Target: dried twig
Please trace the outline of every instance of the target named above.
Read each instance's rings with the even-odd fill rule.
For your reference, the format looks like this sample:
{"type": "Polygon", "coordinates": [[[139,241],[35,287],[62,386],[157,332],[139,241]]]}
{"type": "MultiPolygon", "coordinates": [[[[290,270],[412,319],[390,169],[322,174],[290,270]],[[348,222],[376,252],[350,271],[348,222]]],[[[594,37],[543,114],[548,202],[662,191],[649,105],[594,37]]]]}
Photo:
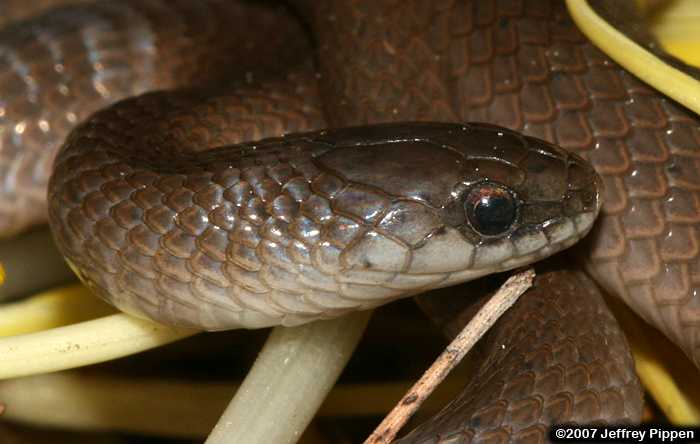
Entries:
{"type": "Polygon", "coordinates": [[[535,274],[532,268],[510,277],[446,348],[433,364],[403,397],[363,444],[386,444],[394,440],[397,433],[447,375],[461,360],[473,346],[495,322],[532,284],[535,274]]]}

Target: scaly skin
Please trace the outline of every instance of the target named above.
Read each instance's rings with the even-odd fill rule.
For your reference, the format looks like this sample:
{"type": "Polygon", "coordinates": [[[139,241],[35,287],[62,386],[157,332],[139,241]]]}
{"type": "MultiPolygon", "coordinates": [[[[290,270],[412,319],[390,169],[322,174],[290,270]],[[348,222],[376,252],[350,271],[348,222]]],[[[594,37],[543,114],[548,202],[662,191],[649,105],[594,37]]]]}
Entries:
{"type": "Polygon", "coordinates": [[[693,361],[700,366],[700,130],[696,115],[645,85],[595,48],[574,26],[561,1],[449,1],[431,5],[425,2],[394,1],[361,3],[323,2],[314,15],[323,76],[334,81],[322,83],[323,93],[336,98],[329,110],[331,122],[347,125],[406,120],[487,121],[550,141],[587,159],[602,177],[605,187],[603,212],[593,234],[579,252],[589,271],[606,290],[622,298],[630,307],[680,346],[693,361]]]}
{"type": "Polygon", "coordinates": [[[94,116],[71,134],[58,156],[49,189],[49,218],[58,246],[82,279],[98,294],[124,311],[172,324],[216,330],[298,324],[371,307],[432,288],[447,286],[530,263],[572,245],[589,231],[599,209],[599,178],[587,162],[547,143],[492,126],[416,123],[306,133],[227,147],[229,127],[237,137],[236,113],[221,112],[241,100],[239,95],[216,97],[216,106],[204,106],[202,97],[157,93],[122,102],[94,116]],[[518,222],[503,234],[485,237],[470,226],[464,202],[487,181],[507,186],[518,199],[518,222]],[[195,119],[183,116],[193,108],[195,119]]]}
{"type": "Polygon", "coordinates": [[[46,187],[55,155],[70,130],[94,112],[120,99],[152,90],[197,84],[212,84],[232,78],[250,78],[277,72],[288,63],[298,60],[307,43],[299,25],[280,8],[270,8],[213,0],[203,2],[151,0],[122,2],[99,2],[89,6],[68,7],[56,10],[32,20],[0,29],[0,155],[0,236],[12,235],[32,225],[46,222],[46,187]],[[270,36],[256,31],[273,27],[275,31],[270,36]]]}
{"type": "MultiPolygon", "coordinates": [[[[579,152],[593,164],[606,184],[603,220],[583,255],[599,282],[617,294],[694,356],[698,351],[697,322],[693,307],[697,304],[693,278],[698,259],[696,232],[700,209],[694,179],[698,143],[697,120],[686,111],[647,88],[596,50],[577,32],[559,2],[469,2],[465,1],[427,2],[372,1],[368,2],[319,2],[311,20],[319,52],[321,98],[317,97],[308,71],[284,83],[293,87],[268,99],[265,93],[229,106],[205,101],[204,108],[216,107],[235,117],[223,121],[244,124],[233,139],[248,133],[253,139],[326,127],[369,123],[424,120],[458,122],[481,120],[508,126],[579,152]],[[255,113],[262,114],[262,121],[252,122],[255,113]]],[[[186,62],[199,42],[226,42],[232,31],[249,28],[229,25],[220,9],[214,16],[225,21],[223,26],[206,26],[207,33],[187,32],[185,50],[169,50],[170,45],[178,46],[174,23],[185,23],[193,29],[205,20],[192,20],[192,14],[166,13],[160,2],[146,2],[152,13],[139,14],[140,1],[125,9],[129,19],[116,19],[117,27],[107,27],[105,47],[112,48],[101,67],[130,63],[137,73],[151,64],[167,67],[143,88],[127,73],[121,82],[93,83],[94,65],[66,63],[60,74],[76,66],[71,79],[79,79],[66,102],[31,99],[32,83],[38,79],[40,98],[54,87],[54,59],[40,55],[48,53],[47,41],[64,42],[53,38],[36,41],[16,37],[17,32],[3,32],[0,42],[12,44],[2,52],[0,75],[10,79],[19,101],[15,107],[4,106],[2,150],[15,155],[19,152],[18,140],[36,146],[41,154],[20,154],[20,167],[7,167],[2,177],[40,183],[32,194],[35,200],[8,199],[7,211],[33,209],[34,216],[10,216],[29,221],[39,221],[43,208],[39,197],[45,185],[44,166],[28,176],[6,173],[29,170],[29,157],[38,156],[46,167],[70,125],[65,123],[73,99],[78,102],[75,122],[111,101],[149,89],[201,82],[218,75],[212,70],[185,71],[201,64],[186,62]],[[138,45],[119,53],[115,45],[137,24],[158,42],[144,59],[133,54],[138,45]],[[46,136],[39,115],[57,109],[46,136]],[[17,68],[28,67],[29,76],[17,68]],[[110,97],[102,97],[105,86],[110,97]],[[183,70],[166,68],[174,64],[183,70]]],[[[265,42],[241,48],[266,49],[259,55],[261,73],[278,66],[290,51],[270,57],[282,43],[297,42],[303,48],[305,37],[293,38],[295,25],[261,26],[251,15],[241,22],[263,33],[244,33],[244,41],[265,42]]],[[[630,373],[598,388],[625,393],[625,409],[601,410],[599,420],[639,420],[639,391],[630,373]]],[[[248,69],[237,69],[236,64],[254,60],[248,57],[234,61],[230,48],[241,45],[223,43],[203,48],[215,60],[232,60],[232,78],[244,83],[248,69]]],[[[214,135],[194,132],[179,139],[224,143],[214,135]]],[[[84,35],[101,36],[101,29],[93,28],[93,34],[73,32],[72,53],[81,60],[75,49],[84,35]]],[[[184,125],[198,124],[199,112],[179,116],[184,125]]],[[[614,349],[615,356],[630,360],[625,346],[614,349]]],[[[522,341],[519,346],[536,350],[543,343],[522,341]]],[[[107,170],[105,174],[118,181],[119,170],[107,170]]],[[[228,86],[232,94],[252,88],[228,86]]],[[[557,392],[543,392],[542,405],[557,392]]],[[[587,368],[583,379],[594,379],[595,372],[587,368]]],[[[598,304],[583,317],[603,311],[598,304]]],[[[168,313],[171,307],[155,309],[157,313],[168,313]]],[[[573,410],[587,407],[572,403],[573,410]]],[[[437,428],[436,433],[454,432],[437,428]]],[[[45,28],[35,28],[36,36],[45,28]]]]}
{"type": "MultiPolygon", "coordinates": [[[[474,366],[461,393],[439,413],[399,440],[396,444],[450,444],[524,442],[547,442],[551,424],[585,424],[602,421],[612,424],[638,421],[641,415],[642,391],[636,376],[627,370],[634,365],[624,336],[594,283],[583,272],[564,269],[553,265],[557,261],[551,260],[547,266],[538,267],[534,285],[494,326],[470,353],[474,366]]],[[[440,295],[428,293],[419,297],[422,304],[428,303],[432,309],[445,315],[450,336],[457,334],[463,323],[454,317],[463,306],[473,305],[474,297],[482,292],[463,286],[442,290],[440,295]]]]}

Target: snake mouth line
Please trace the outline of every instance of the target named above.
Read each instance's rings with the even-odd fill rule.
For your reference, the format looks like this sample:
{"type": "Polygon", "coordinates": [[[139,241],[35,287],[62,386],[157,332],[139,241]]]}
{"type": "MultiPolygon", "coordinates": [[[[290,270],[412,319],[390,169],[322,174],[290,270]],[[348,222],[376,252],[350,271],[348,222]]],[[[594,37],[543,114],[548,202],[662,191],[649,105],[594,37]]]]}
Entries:
{"type": "Polygon", "coordinates": [[[573,245],[589,233],[596,219],[597,210],[581,213],[571,218],[567,217],[559,219],[556,223],[559,229],[546,233],[541,229],[533,235],[534,239],[523,240],[520,244],[508,238],[504,239],[490,251],[479,253],[479,249],[476,250],[470,266],[461,270],[422,273],[418,270],[409,273],[385,271],[351,270],[338,277],[340,284],[339,290],[343,297],[353,300],[362,301],[365,306],[374,306],[379,304],[370,304],[366,298],[356,296],[357,291],[346,291],[353,287],[363,287],[376,286],[384,288],[386,299],[394,299],[409,296],[436,288],[440,288],[475,279],[492,273],[505,271],[529,264],[557,253],[573,245]]]}
{"type": "Polygon", "coordinates": [[[500,272],[509,270],[533,263],[564,250],[575,244],[589,233],[596,219],[598,210],[579,214],[573,218],[567,218],[566,222],[561,223],[568,235],[560,235],[555,238],[548,239],[546,245],[540,246],[533,250],[528,252],[522,252],[498,263],[493,263],[490,267],[486,267],[467,269],[446,274],[443,281],[434,288],[450,286],[458,283],[474,279],[496,272],[500,272]]]}

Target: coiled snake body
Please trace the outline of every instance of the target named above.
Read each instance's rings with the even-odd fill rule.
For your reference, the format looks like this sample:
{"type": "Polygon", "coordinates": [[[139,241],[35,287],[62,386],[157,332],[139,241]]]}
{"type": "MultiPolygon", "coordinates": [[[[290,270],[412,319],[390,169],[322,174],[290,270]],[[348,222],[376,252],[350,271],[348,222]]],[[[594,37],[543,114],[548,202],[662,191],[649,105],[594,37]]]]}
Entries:
{"type": "MultiPolygon", "coordinates": [[[[213,329],[299,323],[330,316],[527,263],[570,245],[588,231],[599,208],[599,179],[584,161],[534,136],[583,155],[603,178],[605,203],[600,221],[580,252],[595,279],[663,331],[698,362],[696,274],[700,207],[697,179],[700,134],[695,116],[656,93],[605,57],[578,33],[558,1],[324,2],[297,5],[314,31],[318,67],[311,61],[303,28],[281,9],[212,0],[201,2],[143,2],[105,3],[59,10],[30,22],[7,26],[0,35],[0,72],[4,97],[0,103],[3,181],[10,186],[0,191],[3,227],[10,232],[42,220],[48,167],[70,128],[110,102],[154,89],[207,84],[207,89],[153,93],[124,101],[96,114],[72,132],[58,157],[49,191],[48,212],[58,244],[86,283],[122,309],[161,320],[213,329]],[[357,128],[370,123],[405,122],[488,122],[524,132],[528,137],[486,124],[411,123],[357,128]],[[326,127],[349,129],[302,133],[326,127]],[[294,132],[285,138],[259,140],[294,132]]],[[[550,363],[524,373],[490,376],[504,381],[493,398],[464,398],[441,417],[464,439],[488,439],[470,429],[486,423],[517,440],[532,430],[517,412],[526,408],[535,423],[575,418],[583,408],[586,420],[639,420],[639,405],[619,395],[640,396],[634,377],[617,373],[617,363],[630,360],[618,331],[618,351],[601,360],[581,350],[550,379],[550,363]],[[478,409],[482,419],[468,423],[445,419],[461,409],[478,409]],[[535,404],[501,403],[500,398],[529,396],[535,404]],[[579,384],[578,371],[596,388],[579,384]],[[529,374],[533,382],[518,386],[529,374]]],[[[553,337],[525,336],[534,346],[572,334],[571,327],[545,323],[553,337]]],[[[454,434],[430,430],[410,438],[431,443],[454,434]]],[[[599,295],[589,296],[597,305],[589,313],[601,313],[599,295]]],[[[601,314],[599,332],[612,319],[601,314]]],[[[586,282],[582,274],[567,279],[586,282]]]]}

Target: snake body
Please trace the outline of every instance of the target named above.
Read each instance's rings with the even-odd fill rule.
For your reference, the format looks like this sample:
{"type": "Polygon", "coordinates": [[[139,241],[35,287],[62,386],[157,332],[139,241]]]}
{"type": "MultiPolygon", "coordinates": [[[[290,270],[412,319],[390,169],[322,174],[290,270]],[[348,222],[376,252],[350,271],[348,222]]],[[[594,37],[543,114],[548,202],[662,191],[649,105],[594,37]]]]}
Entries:
{"type": "Polygon", "coordinates": [[[0,167],[4,185],[0,190],[0,232],[7,236],[46,220],[46,190],[55,154],[71,129],[94,112],[117,100],[152,90],[197,84],[215,83],[223,80],[279,71],[286,63],[292,63],[307,46],[299,25],[277,9],[209,1],[199,3],[187,1],[164,2],[158,1],[116,3],[104,1],[86,7],[60,8],[30,21],[12,23],[0,30],[0,59],[4,96],[0,103],[2,123],[2,153],[0,167]],[[275,35],[264,36],[256,30],[276,28],[275,35]]]}
{"type": "MultiPolygon", "coordinates": [[[[539,268],[534,286],[493,327],[470,353],[473,366],[465,380],[463,390],[440,412],[400,439],[396,443],[451,444],[505,442],[548,442],[551,424],[572,423],[576,424],[638,422],[641,414],[641,391],[638,381],[629,371],[634,365],[623,333],[605,304],[597,287],[583,272],[566,269],[553,260],[539,268]]],[[[433,314],[442,314],[446,333],[452,338],[462,330],[464,320],[459,316],[473,311],[474,296],[491,294],[481,289],[452,287],[419,296],[421,304],[433,314]]]]}
{"type": "Polygon", "coordinates": [[[356,116],[357,121],[368,120],[409,108],[416,117],[433,116],[445,120],[488,121],[539,137],[581,154],[590,161],[605,183],[603,215],[580,255],[590,272],[605,289],[620,297],[647,321],[661,330],[699,364],[698,309],[697,268],[700,262],[697,237],[700,212],[696,164],[700,146],[697,116],[652,90],[602,54],[585,39],[572,24],[563,6],[553,2],[515,2],[506,6],[496,2],[451,2],[447,7],[427,10],[375,5],[376,10],[360,16],[352,7],[320,13],[316,20],[332,27],[317,25],[317,31],[334,43],[321,48],[322,67],[336,80],[327,86],[341,97],[337,116],[356,116]],[[354,17],[358,20],[384,16],[371,38],[357,40],[341,37],[358,31],[352,21],[338,21],[337,17],[354,17]],[[369,69],[362,54],[369,54],[386,68],[369,69]],[[401,31],[399,24],[413,21],[419,33],[401,31]],[[379,58],[380,44],[401,56],[379,58]],[[372,80],[373,88],[358,83],[364,76],[372,80]],[[372,100],[379,90],[385,100],[372,100]],[[398,73],[401,79],[384,73],[398,73]]]}
{"type": "MultiPolygon", "coordinates": [[[[296,2],[314,35],[318,66],[313,66],[302,27],[281,10],[226,2],[150,1],[75,7],[2,30],[1,74],[15,93],[2,101],[2,176],[10,186],[0,197],[6,228],[13,232],[42,219],[48,167],[70,128],[107,104],[148,90],[207,84],[207,89],[147,94],[97,113],[71,135],[58,158],[48,204],[57,241],[87,283],[124,309],[168,321],[217,328],[233,325],[291,324],[328,316],[476,276],[483,245],[502,245],[486,255],[495,265],[517,256],[532,258],[555,252],[546,227],[563,227],[560,247],[586,233],[589,224],[575,219],[597,210],[596,180],[576,157],[551,146],[551,142],[590,161],[605,185],[601,218],[578,253],[595,279],[671,338],[697,363],[700,347],[697,332],[698,197],[697,174],[700,138],[696,116],[647,87],[598,51],[577,31],[560,2],[445,1],[296,2]],[[535,207],[525,235],[514,226],[502,237],[476,236],[463,204],[477,183],[494,183],[518,198],[519,208],[535,207]],[[307,133],[311,130],[405,121],[488,122],[525,133],[529,138],[482,124],[413,124],[307,133]],[[383,177],[378,171],[398,157],[410,163],[417,155],[423,163],[383,177]],[[433,262],[422,264],[429,273],[412,274],[411,264],[425,252],[433,262]],[[298,135],[212,150],[207,149],[286,134],[298,135]],[[419,221],[421,229],[402,231],[402,222],[419,221]],[[454,218],[450,199],[460,203],[460,221],[454,218]],[[305,160],[293,161],[283,146],[297,151],[305,160]],[[406,216],[387,229],[393,211],[406,216]],[[405,134],[410,129],[425,133],[411,141],[405,134]],[[365,175],[346,155],[373,171],[365,175]],[[573,208],[566,209],[561,198],[572,195],[573,208]],[[164,288],[172,298],[151,298],[164,288]],[[445,238],[462,248],[444,248],[445,238]],[[425,178],[447,180],[427,186],[425,178]],[[306,208],[307,199],[316,199],[317,206],[306,208]],[[237,234],[235,223],[250,229],[237,234]],[[466,131],[475,143],[460,139],[466,131]]],[[[559,368],[558,383],[527,385],[533,403],[566,406],[558,413],[541,407],[533,421],[549,422],[574,418],[587,398],[606,406],[615,393],[640,394],[635,381],[584,352],[566,368],[552,362],[525,372],[540,377],[549,368],[559,368]]],[[[567,329],[559,336],[526,336],[513,350],[554,348],[563,341],[586,351],[585,339],[567,329]]],[[[618,399],[617,407],[583,417],[610,420],[639,419],[639,404],[618,399]]],[[[517,390],[489,391],[497,423],[520,419],[504,397],[517,390]]],[[[463,419],[450,419],[448,429],[416,442],[439,442],[442,436],[470,437],[463,419]]],[[[600,313],[599,299],[586,313],[600,313]]],[[[567,316],[557,310],[544,316],[567,316]]]]}

